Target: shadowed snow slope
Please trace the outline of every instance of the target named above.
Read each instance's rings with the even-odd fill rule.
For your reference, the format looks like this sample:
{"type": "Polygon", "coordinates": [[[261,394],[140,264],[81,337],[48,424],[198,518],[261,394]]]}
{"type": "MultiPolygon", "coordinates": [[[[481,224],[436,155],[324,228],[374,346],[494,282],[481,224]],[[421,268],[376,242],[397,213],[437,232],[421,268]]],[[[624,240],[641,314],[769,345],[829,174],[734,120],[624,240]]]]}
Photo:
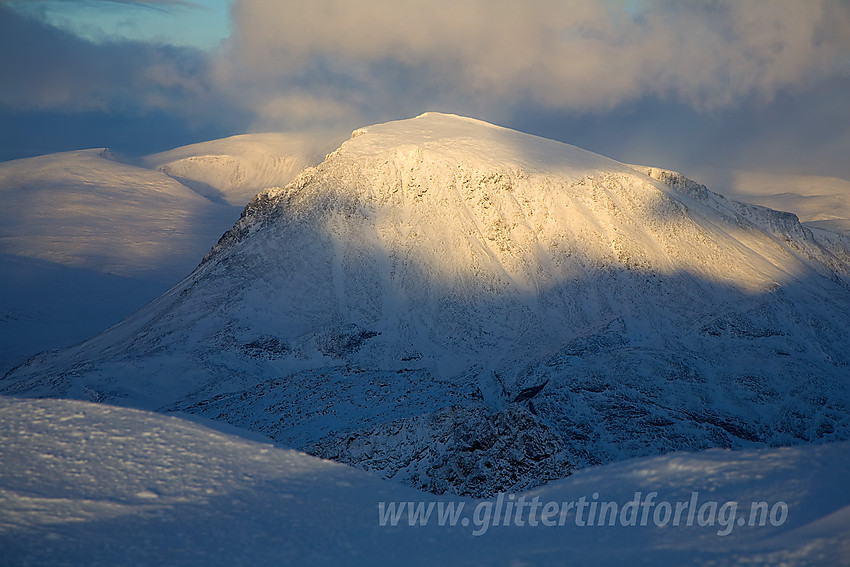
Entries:
{"type": "Polygon", "coordinates": [[[482,496],[500,490],[519,490],[562,477],[577,467],[675,450],[776,445],[849,438],[847,321],[850,316],[850,246],[843,236],[803,228],[794,215],[730,201],[674,173],[652,170],[648,174],[578,148],[456,116],[428,113],[417,118],[360,129],[318,167],[307,169],[289,185],[261,192],[190,277],[131,318],[76,348],[40,356],[9,373],[0,383],[4,394],[72,397],[167,411],[187,411],[261,432],[284,444],[361,467],[424,490],[482,496]]]}
{"type": "Polygon", "coordinates": [[[165,174],[117,162],[107,150],[92,149],[17,160],[0,164],[0,335],[0,367],[3,371],[44,349],[74,344],[116,323],[168,289],[195,267],[217,237],[238,217],[238,208],[213,203],[165,174]]]}
{"type": "Polygon", "coordinates": [[[198,264],[208,249],[238,218],[240,210],[263,188],[289,183],[303,168],[320,162],[341,140],[338,134],[326,132],[311,135],[292,133],[251,134],[186,146],[142,159],[143,168],[116,161],[108,150],[97,149],[62,153],[0,163],[0,373],[44,349],[74,344],[114,324],[173,286],[198,264]]]}
{"type": "Polygon", "coordinates": [[[64,400],[20,400],[0,397],[0,544],[5,565],[354,565],[580,566],[585,565],[839,565],[848,563],[850,497],[845,487],[850,460],[847,444],[752,451],[711,451],[699,454],[675,454],[591,468],[543,488],[509,497],[527,503],[522,513],[508,522],[494,521],[497,502],[441,497],[439,507],[454,506],[456,522],[440,524],[434,497],[336,463],[228,435],[177,418],[106,405],[64,400]],[[543,506],[581,502],[618,504],[614,525],[592,521],[589,508],[548,517],[547,525],[541,522],[543,506]],[[631,526],[621,511],[637,494],[642,502],[654,491],[646,525],[631,526]],[[695,493],[698,510],[689,526],[685,510],[676,526],[664,507],[682,503],[690,506],[695,493]],[[424,526],[403,512],[407,503],[435,506],[424,526]],[[401,508],[396,525],[380,525],[380,502],[401,508]],[[764,526],[750,520],[751,502],[765,502],[764,526]],[[530,505],[537,499],[536,525],[530,525],[530,505]]]}

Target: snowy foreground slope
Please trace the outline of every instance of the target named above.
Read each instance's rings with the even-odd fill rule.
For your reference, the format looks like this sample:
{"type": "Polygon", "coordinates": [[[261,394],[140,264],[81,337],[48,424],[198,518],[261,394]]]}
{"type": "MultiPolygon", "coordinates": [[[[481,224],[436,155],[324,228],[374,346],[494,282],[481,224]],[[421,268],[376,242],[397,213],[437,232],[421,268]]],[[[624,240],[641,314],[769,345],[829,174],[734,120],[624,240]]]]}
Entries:
{"type": "Polygon", "coordinates": [[[846,322],[850,319],[850,245],[844,236],[804,228],[794,215],[730,201],[677,174],[653,169],[643,172],[581,149],[460,117],[429,113],[418,118],[362,128],[316,168],[308,168],[289,185],[260,193],[192,275],[137,314],[76,348],[41,355],[0,379],[0,391],[6,395],[68,397],[158,410],[189,412],[262,433],[282,444],[353,465],[430,492],[485,496],[501,490],[520,490],[569,475],[576,468],[635,457],[714,447],[748,448],[850,439],[850,355],[846,322]]]}
{"type": "Polygon", "coordinates": [[[263,188],[288,183],[305,166],[318,164],[338,143],[338,135],[328,132],[317,134],[282,133],[245,135],[188,146],[144,158],[136,165],[120,162],[106,149],[73,151],[0,163],[0,336],[0,373],[41,350],[77,343],[111,326],[168,289],[191,271],[225,230],[237,219],[242,208],[263,188]]]}
{"type": "Polygon", "coordinates": [[[222,433],[178,418],[105,405],[63,400],[22,400],[0,397],[0,548],[4,565],[255,565],[454,565],[458,566],[631,565],[846,565],[850,560],[850,493],[845,489],[850,459],[848,444],[762,450],[683,453],[594,467],[534,491],[503,497],[556,505],[584,501],[624,503],[656,491],[655,506],[696,499],[706,521],[671,525],[649,510],[646,526],[639,521],[587,526],[589,509],[531,527],[528,514],[497,525],[479,510],[495,509],[496,499],[485,501],[439,497],[390,483],[347,466],[222,433]],[[380,524],[379,503],[434,505],[464,505],[454,523],[439,524],[434,511],[424,526],[402,514],[395,526],[380,524]],[[752,502],[767,504],[769,510],[787,510],[787,514],[768,515],[764,525],[748,521],[752,502]],[[727,513],[710,515],[712,501],[727,513]]]}

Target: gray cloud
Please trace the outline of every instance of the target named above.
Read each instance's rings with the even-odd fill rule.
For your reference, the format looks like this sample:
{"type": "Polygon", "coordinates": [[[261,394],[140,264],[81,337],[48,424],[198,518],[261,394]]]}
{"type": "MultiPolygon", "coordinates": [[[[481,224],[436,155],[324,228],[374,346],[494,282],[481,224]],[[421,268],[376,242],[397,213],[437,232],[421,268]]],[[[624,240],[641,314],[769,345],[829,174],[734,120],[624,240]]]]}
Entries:
{"type": "MultiPolygon", "coordinates": [[[[159,10],[163,10],[171,7],[192,8],[204,8],[203,5],[191,0],[61,0],[66,4],[120,4],[136,6],[159,10]]],[[[49,4],[51,0],[0,0],[0,4],[24,6],[36,6],[49,4]]]]}
{"type": "Polygon", "coordinates": [[[554,108],[600,112],[649,95],[683,102],[701,110],[730,107],[745,99],[771,101],[780,91],[800,89],[837,74],[849,75],[847,55],[850,50],[850,12],[846,4],[827,1],[721,1],[706,3],[530,0],[522,3],[496,0],[439,0],[395,2],[315,0],[308,3],[271,0],[236,1],[233,9],[234,33],[218,69],[222,81],[254,85],[249,95],[263,118],[283,118],[284,103],[274,104],[276,98],[294,96],[299,121],[311,107],[319,119],[327,107],[332,113],[358,111],[370,116],[394,97],[411,97],[417,104],[422,92],[435,99],[488,109],[526,100],[554,108]],[[402,70],[407,83],[385,69],[402,70]],[[309,76],[313,87],[305,92],[303,82],[309,76]]]}
{"type": "Polygon", "coordinates": [[[188,0],[75,0],[79,1],[98,2],[135,5],[149,8],[162,9],[169,7],[198,8],[203,8],[202,4],[188,0]]]}
{"type": "Polygon", "coordinates": [[[817,88],[802,92],[780,92],[768,103],[752,101],[709,111],[698,110],[683,102],[671,102],[648,96],[637,102],[625,104],[610,112],[588,113],[560,110],[529,104],[516,104],[499,122],[505,125],[571,143],[625,162],[652,165],[679,170],[683,173],[714,168],[736,168],[794,174],[812,174],[850,178],[850,105],[846,103],[850,87],[850,77],[837,77],[820,83],[817,88]]]}
{"type": "MultiPolygon", "coordinates": [[[[0,89],[0,105],[79,109],[100,108],[126,98],[161,109],[193,98],[192,108],[203,108],[210,93],[256,115],[257,122],[271,125],[379,118],[389,111],[407,115],[427,107],[448,107],[475,114],[497,114],[521,100],[559,110],[601,112],[651,96],[683,103],[702,111],[738,106],[743,101],[771,102],[779,92],[805,91],[821,81],[850,74],[850,9],[845,2],[764,0],[688,3],[667,1],[621,2],[542,0],[408,0],[400,3],[359,0],[237,0],[232,7],[233,34],[222,50],[207,58],[196,52],[137,43],[95,45],[7,12],[2,21],[2,66],[17,81],[0,89]]],[[[184,0],[96,0],[158,7],[194,5],[184,0]]]]}
{"type": "Polygon", "coordinates": [[[22,16],[0,4],[0,73],[4,78],[0,87],[0,106],[24,111],[39,110],[59,110],[68,112],[91,111],[161,110],[190,113],[212,96],[208,79],[209,60],[207,55],[197,50],[129,41],[95,44],[31,18],[22,16]]]}

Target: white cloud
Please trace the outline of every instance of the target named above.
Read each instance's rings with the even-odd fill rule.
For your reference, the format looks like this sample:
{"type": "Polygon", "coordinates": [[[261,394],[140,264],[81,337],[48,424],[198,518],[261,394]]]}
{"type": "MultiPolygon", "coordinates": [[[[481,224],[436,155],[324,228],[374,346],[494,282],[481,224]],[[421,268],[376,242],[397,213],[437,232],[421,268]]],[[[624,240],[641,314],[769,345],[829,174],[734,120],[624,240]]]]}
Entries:
{"type": "Polygon", "coordinates": [[[257,111],[259,124],[276,123],[285,123],[294,128],[308,127],[326,124],[337,124],[343,121],[347,121],[357,110],[343,103],[330,98],[324,98],[305,92],[292,92],[281,96],[268,97],[257,111]]]}

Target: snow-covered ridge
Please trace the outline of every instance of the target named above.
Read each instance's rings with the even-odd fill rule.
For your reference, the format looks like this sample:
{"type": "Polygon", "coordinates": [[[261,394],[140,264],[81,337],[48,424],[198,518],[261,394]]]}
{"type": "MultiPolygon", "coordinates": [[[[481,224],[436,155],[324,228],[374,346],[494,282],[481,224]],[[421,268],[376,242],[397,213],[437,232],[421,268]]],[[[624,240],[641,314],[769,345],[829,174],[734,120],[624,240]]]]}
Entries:
{"type": "Polygon", "coordinates": [[[40,357],[12,371],[0,383],[4,394],[72,397],[161,410],[196,413],[265,434],[280,443],[346,462],[425,490],[477,495],[531,486],[588,465],[682,449],[762,447],[849,439],[850,427],[846,321],[850,313],[847,241],[817,237],[790,215],[727,200],[672,174],[653,177],[579,148],[459,117],[430,113],[417,118],[367,127],[285,186],[260,193],[189,278],[136,315],[77,348],[40,357]]]}
{"type": "Polygon", "coordinates": [[[186,146],[145,157],[142,162],[148,167],[164,172],[211,199],[223,201],[240,207],[252,199],[260,189],[286,184],[305,168],[320,163],[326,154],[336,148],[343,138],[339,132],[320,131],[307,133],[288,132],[279,133],[246,134],[186,146]]]}
{"type": "Polygon", "coordinates": [[[652,167],[632,166],[636,169],[674,189],[706,203],[716,210],[723,213],[731,212],[743,222],[754,224],[762,230],[788,243],[793,243],[798,249],[802,246],[807,254],[815,255],[819,261],[829,265],[830,269],[841,274],[847,274],[846,266],[850,265],[850,237],[844,234],[821,229],[813,225],[802,224],[796,214],[766,207],[729,199],[722,195],[708,190],[706,186],[687,178],[680,173],[652,167]]]}
{"type": "Polygon", "coordinates": [[[108,150],[101,148],[60,153],[0,163],[0,279],[4,284],[0,307],[4,338],[0,342],[0,373],[40,351],[75,344],[121,320],[181,280],[238,217],[241,209],[263,188],[290,182],[303,168],[320,162],[343,139],[337,132],[249,134],[182,147],[125,164],[108,150]]]}
{"type": "Polygon", "coordinates": [[[700,179],[715,191],[735,200],[762,205],[776,210],[793,211],[805,225],[811,228],[818,228],[842,233],[846,235],[850,234],[850,180],[816,175],[796,175],[740,170],[714,169],[698,169],[691,175],[700,179]]]}
{"type": "Polygon", "coordinates": [[[628,167],[610,159],[577,147],[502,127],[472,118],[449,114],[429,112],[412,119],[394,121],[360,128],[338,150],[351,157],[356,156],[363,158],[372,155],[385,154],[395,148],[416,147],[436,153],[453,154],[457,162],[467,162],[481,168],[491,167],[498,170],[520,167],[529,171],[575,172],[592,168],[627,171],[628,167]],[[360,137],[368,133],[367,139],[360,137]]]}
{"type": "Polygon", "coordinates": [[[124,276],[136,276],[175,268],[161,265],[161,258],[169,251],[176,263],[191,250],[200,251],[204,243],[195,241],[191,236],[207,232],[202,224],[222,219],[223,211],[175,180],[161,173],[121,163],[109,158],[105,149],[91,149],[16,160],[0,164],[0,196],[3,200],[0,252],[124,276]]]}

